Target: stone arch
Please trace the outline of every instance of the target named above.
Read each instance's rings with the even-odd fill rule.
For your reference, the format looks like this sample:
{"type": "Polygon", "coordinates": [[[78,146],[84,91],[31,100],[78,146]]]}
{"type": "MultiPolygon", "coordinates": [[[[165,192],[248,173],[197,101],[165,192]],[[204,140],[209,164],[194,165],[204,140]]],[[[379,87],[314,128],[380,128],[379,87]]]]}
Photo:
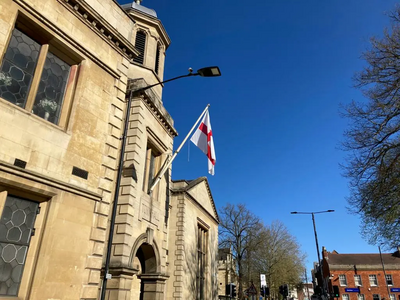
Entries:
{"type": "Polygon", "coordinates": [[[168,276],[160,274],[161,268],[161,261],[158,247],[153,238],[153,230],[149,227],[147,231],[138,237],[133,245],[128,262],[131,267],[137,272],[132,276],[131,291],[131,300],[163,300],[164,296],[165,282],[168,276]]]}
{"type": "Polygon", "coordinates": [[[153,239],[151,233],[148,233],[153,230],[147,230],[147,232],[142,234],[138,237],[133,245],[129,259],[128,264],[136,269],[134,265],[135,258],[136,256],[139,260],[142,272],[143,274],[159,273],[161,270],[160,255],[159,250],[157,244],[153,239]]]}

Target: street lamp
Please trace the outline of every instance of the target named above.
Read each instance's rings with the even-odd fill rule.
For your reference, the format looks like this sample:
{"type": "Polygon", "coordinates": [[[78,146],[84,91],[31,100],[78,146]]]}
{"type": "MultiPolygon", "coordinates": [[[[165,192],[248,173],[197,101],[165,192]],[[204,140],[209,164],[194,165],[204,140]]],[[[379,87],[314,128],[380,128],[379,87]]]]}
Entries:
{"type": "Polygon", "coordinates": [[[182,78],[195,76],[208,77],[214,77],[221,76],[220,70],[218,66],[214,66],[212,67],[207,67],[199,69],[196,73],[193,73],[193,69],[189,67],[189,73],[184,75],[178,76],[173,78],[131,91],[127,103],[126,115],[124,123],[124,129],[122,139],[121,137],[122,142],[118,169],[114,194],[113,206],[112,213],[110,221],[110,226],[108,242],[107,247],[106,257],[102,287],[101,295],[100,299],[104,300],[106,291],[107,281],[111,276],[109,273],[109,267],[111,255],[113,235],[114,231],[117,208],[120,185],[122,171],[123,165],[125,148],[126,140],[128,129],[130,112],[131,108],[131,104],[133,96],[138,94],[144,91],[159,85],[182,78]]]}
{"type": "Polygon", "coordinates": [[[326,293],[325,288],[325,284],[323,276],[322,266],[319,249],[317,234],[315,222],[315,218],[314,216],[315,214],[326,213],[334,212],[334,210],[325,210],[327,211],[308,212],[299,212],[295,211],[290,213],[293,214],[311,214],[312,216],[313,225],[315,238],[317,252],[318,258],[318,264],[319,262],[322,277],[323,287],[323,294],[325,294],[326,293]]]}
{"type": "Polygon", "coordinates": [[[381,247],[382,243],[378,245],[378,246],[380,257],[381,262],[383,270],[384,275],[384,279],[386,284],[388,295],[388,300],[391,300],[390,296],[390,292],[389,287],[387,281],[385,268],[383,260],[381,251],[381,247]]]}

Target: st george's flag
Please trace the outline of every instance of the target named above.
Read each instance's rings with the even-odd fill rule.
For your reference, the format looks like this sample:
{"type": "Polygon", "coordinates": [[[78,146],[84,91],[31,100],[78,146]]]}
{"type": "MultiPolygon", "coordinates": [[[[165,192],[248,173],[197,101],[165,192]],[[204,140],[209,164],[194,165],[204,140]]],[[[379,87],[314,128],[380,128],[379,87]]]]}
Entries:
{"type": "Polygon", "coordinates": [[[201,149],[203,153],[207,155],[208,159],[208,170],[209,174],[214,175],[214,170],[216,159],[215,151],[210,120],[209,111],[207,110],[198,128],[191,138],[191,140],[197,147],[201,149]]]}

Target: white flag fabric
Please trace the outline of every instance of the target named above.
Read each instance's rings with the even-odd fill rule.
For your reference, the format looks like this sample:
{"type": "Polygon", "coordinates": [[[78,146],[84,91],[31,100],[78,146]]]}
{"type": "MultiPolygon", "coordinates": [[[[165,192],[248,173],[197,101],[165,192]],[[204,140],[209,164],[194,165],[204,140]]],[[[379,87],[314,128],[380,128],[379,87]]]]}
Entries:
{"type": "Polygon", "coordinates": [[[212,175],[214,175],[214,169],[216,158],[213,140],[211,125],[210,120],[209,111],[207,110],[198,128],[191,138],[191,141],[198,147],[207,155],[208,159],[208,172],[212,175]]]}

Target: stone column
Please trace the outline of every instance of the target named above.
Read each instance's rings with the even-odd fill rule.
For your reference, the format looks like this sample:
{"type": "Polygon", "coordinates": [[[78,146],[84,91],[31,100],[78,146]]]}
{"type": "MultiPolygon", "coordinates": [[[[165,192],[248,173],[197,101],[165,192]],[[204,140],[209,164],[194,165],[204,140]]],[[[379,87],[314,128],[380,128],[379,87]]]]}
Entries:
{"type": "Polygon", "coordinates": [[[141,292],[143,295],[142,299],[145,300],[164,300],[165,284],[165,283],[169,276],[158,274],[143,274],[139,276],[138,276],[141,280],[142,291],[141,292]]]}

